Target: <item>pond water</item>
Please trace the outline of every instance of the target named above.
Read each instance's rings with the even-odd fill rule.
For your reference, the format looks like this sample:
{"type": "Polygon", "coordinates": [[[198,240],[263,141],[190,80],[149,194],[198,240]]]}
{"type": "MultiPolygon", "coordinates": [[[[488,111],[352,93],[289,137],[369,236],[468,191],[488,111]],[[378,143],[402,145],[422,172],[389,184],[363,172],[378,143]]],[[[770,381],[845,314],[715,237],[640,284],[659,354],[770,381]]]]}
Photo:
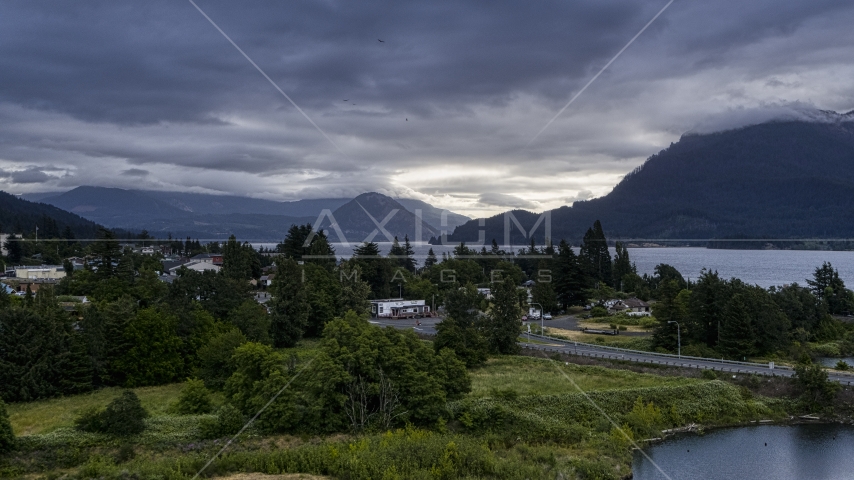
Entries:
{"type": "Polygon", "coordinates": [[[634,480],[675,480],[700,479],[707,480],[740,479],[765,480],[841,480],[854,478],[854,426],[828,424],[810,425],[767,425],[716,430],[701,436],[689,434],[671,438],[661,443],[646,448],[646,453],[660,468],[666,476],[639,452],[635,451],[633,465],[634,480]]]}
{"type": "Polygon", "coordinates": [[[835,367],[837,363],[841,360],[846,362],[850,367],[854,368],[854,357],[841,357],[843,358],[835,357],[821,357],[817,359],[817,363],[827,367],[835,367]]]}

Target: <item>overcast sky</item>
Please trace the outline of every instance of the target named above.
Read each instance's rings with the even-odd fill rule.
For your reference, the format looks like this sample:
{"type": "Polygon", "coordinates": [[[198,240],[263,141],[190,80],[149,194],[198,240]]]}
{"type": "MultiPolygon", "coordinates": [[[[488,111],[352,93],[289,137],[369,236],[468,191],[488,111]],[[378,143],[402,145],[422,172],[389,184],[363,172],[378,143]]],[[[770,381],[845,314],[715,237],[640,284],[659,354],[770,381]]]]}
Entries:
{"type": "Polygon", "coordinates": [[[354,196],[367,190],[420,199],[477,217],[516,207],[539,211],[607,193],[624,175],[688,131],[722,130],[814,108],[846,112],[854,108],[854,3],[849,0],[676,0],[539,138],[528,141],[666,4],[667,0],[349,2],[232,2],[197,0],[197,4],[330,137],[340,151],[300,114],[188,1],[102,2],[3,1],[0,5],[0,189],[13,193],[66,190],[82,185],[238,194],[278,200],[354,196]]]}

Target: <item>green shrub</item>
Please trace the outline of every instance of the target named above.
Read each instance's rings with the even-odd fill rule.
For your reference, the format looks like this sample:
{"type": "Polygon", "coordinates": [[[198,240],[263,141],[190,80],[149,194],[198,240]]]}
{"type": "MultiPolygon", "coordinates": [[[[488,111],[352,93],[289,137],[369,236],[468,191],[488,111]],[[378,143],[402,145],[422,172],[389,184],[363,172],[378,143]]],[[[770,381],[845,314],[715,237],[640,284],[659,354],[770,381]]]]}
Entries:
{"type": "Polygon", "coordinates": [[[819,344],[811,344],[811,348],[813,352],[820,356],[834,357],[841,355],[841,350],[839,344],[834,342],[819,344]]]}
{"type": "Polygon", "coordinates": [[[230,404],[225,404],[218,409],[215,418],[209,418],[205,419],[201,422],[200,429],[202,437],[209,439],[231,436],[239,432],[241,428],[245,425],[245,418],[238,409],[230,404]]]}
{"type": "Polygon", "coordinates": [[[92,409],[85,412],[75,422],[77,429],[84,431],[102,433],[119,436],[126,436],[140,434],[145,428],[144,420],[148,415],[136,394],[130,390],[126,390],[103,410],[92,409]]]}
{"type": "Polygon", "coordinates": [[[848,363],[843,360],[839,360],[836,365],[835,369],[843,371],[846,371],[850,369],[850,367],[848,363]]]}
{"type": "Polygon", "coordinates": [[[182,391],[177,403],[173,406],[175,413],[182,415],[205,414],[212,412],[212,405],[210,396],[210,392],[205,386],[203,381],[198,379],[188,379],[185,387],[182,391]]]}
{"type": "Polygon", "coordinates": [[[702,370],[701,375],[702,378],[710,380],[714,380],[717,379],[717,375],[715,371],[713,370],[702,370]]]}
{"type": "Polygon", "coordinates": [[[608,312],[606,308],[600,305],[597,305],[590,310],[590,313],[591,317],[595,318],[600,317],[606,317],[608,316],[608,312]]]}
{"type": "Polygon", "coordinates": [[[639,325],[643,328],[652,328],[656,327],[659,323],[655,318],[651,317],[643,317],[638,321],[638,325],[639,325]]]}
{"type": "Polygon", "coordinates": [[[0,454],[8,452],[14,449],[16,445],[16,439],[9,420],[8,414],[6,410],[5,404],[1,398],[0,401],[0,454]]]}
{"type": "Polygon", "coordinates": [[[225,383],[235,370],[232,357],[236,348],[248,341],[238,328],[232,328],[231,330],[213,337],[207,344],[199,349],[197,353],[199,365],[195,372],[196,376],[204,381],[206,387],[215,390],[221,390],[225,383]]]}

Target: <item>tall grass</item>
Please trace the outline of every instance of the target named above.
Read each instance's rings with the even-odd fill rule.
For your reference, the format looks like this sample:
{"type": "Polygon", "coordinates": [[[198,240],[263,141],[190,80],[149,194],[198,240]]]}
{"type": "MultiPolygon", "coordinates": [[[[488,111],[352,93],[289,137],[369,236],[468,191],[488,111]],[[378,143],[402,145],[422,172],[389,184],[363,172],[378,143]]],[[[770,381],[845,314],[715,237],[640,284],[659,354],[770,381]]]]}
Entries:
{"type": "Polygon", "coordinates": [[[470,372],[472,380],[472,397],[485,397],[512,392],[518,395],[552,395],[579,392],[566,377],[570,378],[584,391],[643,388],[657,386],[691,385],[702,380],[680,377],[665,377],[595,366],[566,365],[543,358],[515,356],[505,356],[490,359],[486,365],[470,372]]]}
{"type": "MultiPolygon", "coordinates": [[[[121,394],[122,388],[106,388],[100,390],[78,395],[25,403],[9,404],[8,409],[13,429],[17,436],[33,435],[48,433],[58,428],[73,426],[75,419],[86,409],[103,407],[121,394]]],[[[133,390],[140,399],[144,408],[153,416],[166,415],[171,404],[176,401],[184,384],[177,383],[161,386],[137,388],[133,390]]]]}

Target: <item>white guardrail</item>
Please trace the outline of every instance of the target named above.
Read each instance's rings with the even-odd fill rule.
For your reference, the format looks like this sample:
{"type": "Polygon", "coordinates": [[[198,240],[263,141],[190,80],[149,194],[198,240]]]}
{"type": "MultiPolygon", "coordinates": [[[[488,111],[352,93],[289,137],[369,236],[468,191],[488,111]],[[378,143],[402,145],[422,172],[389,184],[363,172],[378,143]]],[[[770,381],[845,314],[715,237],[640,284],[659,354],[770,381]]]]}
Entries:
{"type": "MultiPolygon", "coordinates": [[[[721,363],[771,369],[772,364],[764,363],[747,362],[730,360],[682,355],[678,355],[621,348],[611,346],[581,342],[555,337],[531,333],[522,333],[522,337],[528,336],[540,339],[553,341],[572,345],[576,345],[595,348],[650,356],[665,357],[680,360],[688,360],[709,361],[717,363],[721,363]]],[[[787,366],[779,366],[773,363],[773,369],[786,370],[792,370],[792,368],[787,366]]]]}

